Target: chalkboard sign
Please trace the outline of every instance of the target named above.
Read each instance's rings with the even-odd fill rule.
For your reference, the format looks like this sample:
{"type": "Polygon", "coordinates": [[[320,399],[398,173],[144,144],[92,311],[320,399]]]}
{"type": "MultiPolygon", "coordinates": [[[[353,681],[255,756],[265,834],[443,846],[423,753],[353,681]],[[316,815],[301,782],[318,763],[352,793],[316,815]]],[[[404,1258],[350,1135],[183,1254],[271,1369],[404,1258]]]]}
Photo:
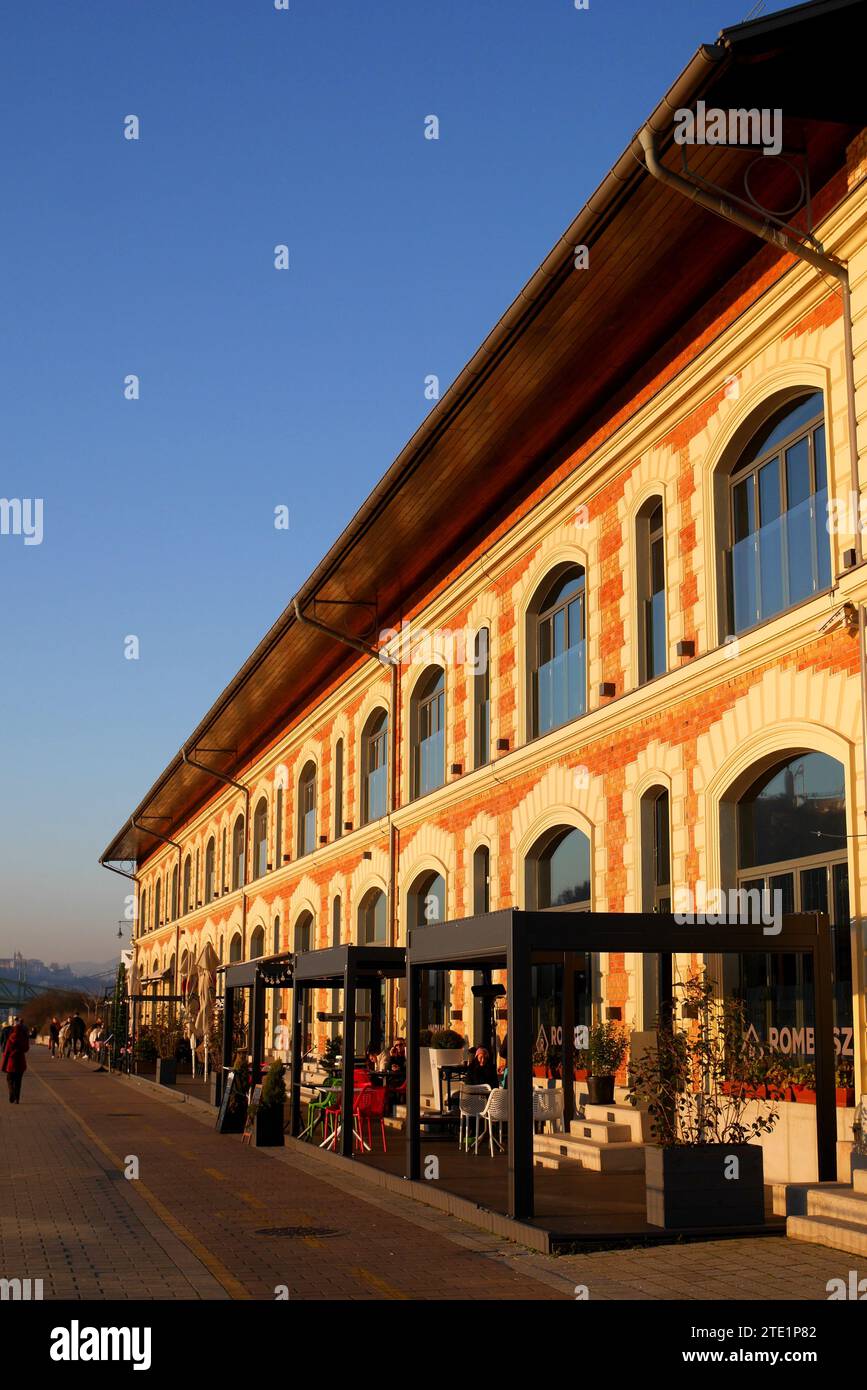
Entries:
{"type": "Polygon", "coordinates": [[[216,1123],[216,1130],[220,1133],[226,1132],[226,1123],[228,1116],[228,1111],[229,1101],[232,1094],[235,1075],[235,1070],[229,1070],[226,1074],[221,1102],[216,1123]]]}
{"type": "Polygon", "coordinates": [[[249,1098],[245,1125],[242,1138],[242,1142],[250,1143],[252,1137],[254,1126],[256,1110],[261,1101],[262,1089],[262,1084],[258,1084],[253,1088],[251,1097],[249,1098]]]}

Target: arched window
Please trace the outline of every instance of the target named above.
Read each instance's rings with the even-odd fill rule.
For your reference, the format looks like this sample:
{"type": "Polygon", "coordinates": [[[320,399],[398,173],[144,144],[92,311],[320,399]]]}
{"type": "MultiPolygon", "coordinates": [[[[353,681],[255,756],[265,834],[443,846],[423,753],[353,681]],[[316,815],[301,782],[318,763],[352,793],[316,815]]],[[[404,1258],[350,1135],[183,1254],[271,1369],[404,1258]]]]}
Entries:
{"type": "Polygon", "coordinates": [[[143,934],[148,931],[148,896],[147,889],[142,889],[140,893],[139,904],[140,928],[140,933],[143,934]]]}
{"type": "MultiPolygon", "coordinates": [[[[293,949],[296,954],[304,953],[312,949],[314,922],[312,914],[308,911],[303,911],[296,921],[293,936],[293,949]]],[[[302,1054],[306,1055],[312,1045],[313,1037],[313,1013],[314,991],[309,989],[304,991],[304,1001],[302,1007],[302,1054]]]]}
{"type": "Polygon", "coordinates": [[[274,919],[273,928],[273,954],[278,954],[281,949],[280,918],[278,914],[274,919]]]}
{"type": "Polygon", "coordinates": [[[254,811],[253,826],[253,877],[258,878],[264,876],[267,870],[268,830],[268,810],[266,797],[262,796],[258,802],[254,811]]]}
{"type": "MultiPolygon", "coordinates": [[[[591,910],[590,841],[582,831],[569,826],[555,826],[543,833],[532,847],[525,861],[525,898],[527,909],[587,911],[591,910]]],[[[552,1028],[558,1028],[562,1017],[562,997],[564,986],[572,993],[575,1024],[587,1027],[593,1020],[593,980],[597,970],[591,953],[575,953],[568,961],[572,979],[564,981],[564,966],[560,964],[537,964],[531,968],[532,1027],[536,1040],[548,1039],[542,1045],[539,1059],[547,1062],[550,1070],[561,1060],[552,1039],[552,1028]]]]}
{"type": "Polygon", "coordinates": [[[220,891],[224,893],[229,890],[229,882],[227,876],[227,831],[225,826],[222,831],[221,844],[221,864],[220,881],[221,887],[220,891]]]}
{"type": "Polygon", "coordinates": [[[231,939],[229,957],[230,964],[241,960],[242,952],[242,940],[240,932],[236,932],[231,939]]]}
{"type": "Polygon", "coordinates": [[[831,581],[828,529],[826,452],[823,393],[814,391],[786,401],[763,423],[740,454],[729,478],[729,547],[726,553],[728,633],[740,633],[830,587],[831,581]]]}
{"type": "Polygon", "coordinates": [[[490,852],[487,846],[482,845],[475,850],[473,856],[473,911],[474,915],[486,913],[490,910],[490,852]]]}
{"type": "Polygon", "coordinates": [[[316,764],[311,760],[306,763],[300,775],[298,787],[298,853],[299,857],[312,852],[316,846],[316,764]]]}
{"type": "Polygon", "coordinates": [[[265,950],[265,930],[263,925],[257,925],[252,934],[250,944],[249,959],[256,959],[264,956],[265,950]]]}
{"type": "Polygon", "coordinates": [[[361,743],[362,786],[361,791],[361,821],[362,825],[381,818],[386,814],[388,806],[387,796],[388,788],[388,713],[381,708],[371,713],[364,726],[361,743]]]}
{"type": "Polygon", "coordinates": [[[205,859],[204,903],[208,904],[213,900],[215,888],[215,856],[216,848],[215,839],[211,835],[206,846],[205,859]]]}
{"type": "Polygon", "coordinates": [[[645,793],[641,801],[642,881],[641,889],[642,911],[667,913],[671,911],[670,816],[669,794],[666,788],[654,787],[645,793]]]}
{"type": "Polygon", "coordinates": [[[162,888],[161,879],[158,878],[155,884],[154,891],[154,929],[160,925],[162,888]]]}
{"type": "Polygon", "coordinates": [[[343,832],[343,799],[344,744],[342,737],[335,743],[334,758],[334,839],[340,838],[343,832]]]}
{"type": "MultiPolygon", "coordinates": [[[[833,947],[834,1024],[841,1030],[852,1030],[853,1016],[845,781],[844,765],[821,752],[803,752],[765,768],[740,796],[736,804],[737,888],[772,895],[764,900],[765,912],[823,912],[830,916],[833,947]]],[[[748,1017],[766,1043],[770,1027],[800,1029],[813,1025],[810,966],[803,956],[773,954],[724,957],[726,988],[745,1000],[748,1017]]],[[[846,1035],[837,1034],[845,1058],[846,1035]]]]}
{"type": "Polygon", "coordinates": [[[530,669],[530,737],[539,736],[584,714],[586,710],[586,646],[585,577],[583,567],[574,564],[560,565],[539,588],[528,613],[527,651],[530,669]]]}
{"type": "Polygon", "coordinates": [[[387,933],[386,909],[387,905],[386,895],[379,889],[374,887],[367,891],[360,902],[358,912],[358,944],[385,944],[387,933]]]}
{"type": "Polygon", "coordinates": [[[179,888],[178,877],[178,867],[176,863],[172,869],[171,880],[171,920],[176,920],[178,916],[178,892],[179,888]]]}
{"type": "Polygon", "coordinates": [[[474,643],[473,676],[473,766],[478,767],[486,765],[490,760],[490,691],[489,630],[483,627],[476,635],[474,643]]]}
{"type": "Polygon", "coordinates": [[[667,671],[666,606],[664,540],[664,513],[662,500],[655,497],[648,500],[637,514],[636,537],[639,649],[639,682],[643,683],[667,671]]]}
{"type": "MultiPolygon", "coordinates": [[[[331,945],[335,947],[340,946],[342,934],[342,903],[340,895],[335,895],[332,904],[331,927],[331,945]]],[[[340,991],[333,988],[330,995],[331,1005],[331,1013],[336,1016],[340,1010],[340,991]]],[[[335,1038],[340,1035],[341,1027],[339,1019],[335,1017],[330,1021],[329,1036],[335,1038]]]]}
{"type": "MultiPolygon", "coordinates": [[[[412,928],[435,924],[446,920],[446,885],[442,875],[435,871],[426,871],[419,875],[413,883],[408,896],[408,926],[412,928]]],[[[450,994],[450,976],[447,970],[422,971],[421,988],[421,1027],[426,1028],[447,1026],[449,1022],[450,994]]]]}
{"type": "Polygon", "coordinates": [[[278,786],[276,791],[275,806],[275,868],[280,868],[284,861],[283,838],[283,803],[284,795],[282,786],[278,786]]]}
{"type": "Polygon", "coordinates": [[[412,694],[410,706],[411,770],[411,795],[416,798],[443,785],[445,780],[445,674],[441,667],[432,667],[419,679],[412,694]]]}
{"type": "Polygon", "coordinates": [[[188,854],[184,862],[183,869],[183,881],[182,896],[183,914],[188,913],[192,907],[192,856],[188,854]]]}
{"type": "MultiPolygon", "coordinates": [[[[672,903],[670,837],[670,800],[667,788],[656,786],[643,793],[640,805],[641,863],[641,909],[645,912],[670,913],[672,903]]],[[[641,1025],[646,1029],[655,1029],[659,1011],[659,954],[645,953],[638,958],[636,967],[641,973],[641,1025]]]]}
{"type": "Polygon", "coordinates": [[[245,879],[245,817],[241,813],[236,819],[233,829],[232,846],[232,889],[236,890],[243,886],[245,879]]]}
{"type": "Polygon", "coordinates": [[[590,859],[590,843],[588,837],[577,828],[558,826],[547,831],[536,841],[525,862],[527,907],[532,909],[567,908],[578,910],[591,910],[590,859]]]}

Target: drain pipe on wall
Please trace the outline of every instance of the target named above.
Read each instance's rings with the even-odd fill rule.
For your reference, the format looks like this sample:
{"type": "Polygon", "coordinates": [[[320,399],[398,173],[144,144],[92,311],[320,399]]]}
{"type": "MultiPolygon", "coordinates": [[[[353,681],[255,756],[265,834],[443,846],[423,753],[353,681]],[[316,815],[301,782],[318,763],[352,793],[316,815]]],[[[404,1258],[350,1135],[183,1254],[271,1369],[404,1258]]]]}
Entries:
{"type": "Polygon", "coordinates": [[[310,627],[366,656],[374,659],[381,665],[388,665],[391,669],[390,755],[389,760],[389,867],[388,890],[388,946],[395,946],[397,941],[396,900],[396,829],[393,818],[397,807],[397,767],[396,763],[399,686],[399,657],[390,658],[385,652],[360,639],[334,629],[320,620],[304,614],[296,597],[294,601],[295,616],[299,623],[310,627]]]}
{"type": "MultiPolygon", "coordinates": [[[[655,136],[650,126],[644,126],[638,137],[648,171],[656,179],[715,215],[739,226],[748,232],[807,263],[838,281],[842,293],[845,379],[846,383],[851,488],[855,531],[855,563],[860,564],[864,558],[860,528],[860,489],[855,391],[855,376],[850,283],[847,267],[823,252],[803,244],[769,220],[762,220],[697,186],[660,163],[655,136]]],[[[863,604],[857,604],[862,720],[862,746],[864,794],[867,798],[867,644],[867,613],[863,604]]],[[[863,999],[862,958],[860,942],[853,942],[854,985],[859,999],[863,999]]],[[[862,1016],[856,1046],[860,1052],[865,1023],[862,1016]]],[[[862,1055],[858,1060],[863,1074],[865,1061],[862,1055]]]]}
{"type": "MultiPolygon", "coordinates": [[[[251,831],[249,811],[250,807],[250,792],[249,787],[197,760],[184,748],[182,752],[182,761],[208,774],[225,784],[234,787],[242,792],[245,798],[244,829],[244,854],[243,873],[241,885],[242,897],[242,959],[246,960],[247,940],[247,900],[246,887],[249,881],[249,839],[251,831]]],[[[210,749],[195,749],[200,752],[224,752],[228,750],[210,749]]],[[[182,877],[179,872],[179,897],[183,891],[182,877]]],[[[198,880],[195,887],[198,893],[198,880]]]]}

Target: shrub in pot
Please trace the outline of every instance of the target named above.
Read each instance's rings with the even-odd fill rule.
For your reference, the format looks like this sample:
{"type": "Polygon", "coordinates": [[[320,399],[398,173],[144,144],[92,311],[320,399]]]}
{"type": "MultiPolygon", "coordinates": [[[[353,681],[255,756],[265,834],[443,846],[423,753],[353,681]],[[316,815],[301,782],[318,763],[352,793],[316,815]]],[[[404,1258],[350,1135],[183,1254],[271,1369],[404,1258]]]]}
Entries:
{"type": "Polygon", "coordinates": [[[253,1140],[255,1146],[284,1146],[284,1110],[286,1098],[286,1091],[283,1062],[276,1058],[270,1065],[263,1082],[260,1100],[253,1110],[254,1117],[253,1140]]]}
{"type": "Polygon", "coordinates": [[[649,1050],[631,1064],[630,1102],[647,1107],[652,1142],[646,1148],[646,1202],[648,1223],[670,1229],[761,1225],[764,1221],[763,1151],[754,1140],[772,1131],[778,1118],[772,1100],[756,1100],[759,1088],[765,1085],[769,1068],[759,1048],[749,1042],[742,1005],[714,1000],[712,986],[706,985],[698,1019],[682,1029],[673,1023],[657,1024],[657,1050],[649,1050]]]}
{"type": "Polygon", "coordinates": [[[620,1024],[610,1021],[595,1024],[590,1027],[587,1053],[589,1066],[588,1087],[589,1104],[609,1105],[613,1102],[616,1073],[620,1070],[625,1059],[628,1047],[626,1033],[620,1024]]]}

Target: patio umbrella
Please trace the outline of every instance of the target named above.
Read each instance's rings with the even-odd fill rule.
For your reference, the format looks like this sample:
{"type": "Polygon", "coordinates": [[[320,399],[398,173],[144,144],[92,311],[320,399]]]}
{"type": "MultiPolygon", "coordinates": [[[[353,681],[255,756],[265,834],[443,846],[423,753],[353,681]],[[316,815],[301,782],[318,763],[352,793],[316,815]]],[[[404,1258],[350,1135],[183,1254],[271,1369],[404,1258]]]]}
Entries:
{"type": "Polygon", "coordinates": [[[215,973],[219,963],[219,959],[211,943],[206,943],[196,963],[197,982],[196,987],[199,1005],[199,1010],[195,1025],[196,1034],[203,1036],[205,1049],[205,1074],[207,1078],[208,1040],[213,1020],[216,990],[215,973]]]}
{"type": "Polygon", "coordinates": [[[187,988],[184,1006],[184,1032],[191,1044],[192,1071],[194,1078],[196,1071],[196,1039],[198,1034],[197,1023],[200,1005],[198,993],[198,976],[192,973],[187,983],[187,988]]]}

